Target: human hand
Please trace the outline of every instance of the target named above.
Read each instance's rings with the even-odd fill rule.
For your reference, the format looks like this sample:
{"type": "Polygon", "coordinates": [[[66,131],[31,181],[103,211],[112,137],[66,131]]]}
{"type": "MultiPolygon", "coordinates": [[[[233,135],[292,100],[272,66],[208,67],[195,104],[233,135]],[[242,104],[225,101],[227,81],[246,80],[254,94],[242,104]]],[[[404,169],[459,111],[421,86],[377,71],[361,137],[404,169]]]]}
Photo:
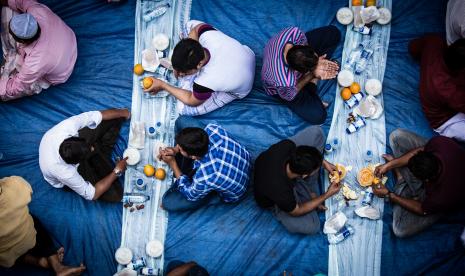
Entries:
{"type": "Polygon", "coordinates": [[[144,89],[144,92],[149,92],[147,93],[155,94],[162,90],[166,90],[165,88],[166,82],[163,81],[159,79],[151,77],[152,81],[152,85],[148,88],[144,89]]]}
{"type": "Polygon", "coordinates": [[[332,171],[337,171],[337,169],[335,165],[325,160],[323,160],[323,168],[330,173],[334,172],[332,171]]]}
{"type": "Polygon", "coordinates": [[[335,78],[337,74],[339,69],[339,65],[335,62],[326,59],[326,55],[324,55],[319,57],[318,63],[316,68],[314,71],[314,76],[322,80],[335,78]]]}
{"type": "Polygon", "coordinates": [[[389,194],[389,190],[383,185],[372,185],[373,193],[374,194],[378,197],[383,198],[388,194],[389,194]]]}
{"type": "Polygon", "coordinates": [[[159,159],[169,165],[170,165],[174,162],[176,162],[175,159],[176,151],[175,149],[171,147],[168,147],[164,149],[160,148],[159,151],[159,159]]]}
{"type": "Polygon", "coordinates": [[[124,157],[126,158],[119,160],[116,164],[115,168],[121,171],[122,172],[126,170],[127,168],[127,161],[128,157],[124,157]]]}
{"type": "Polygon", "coordinates": [[[326,190],[326,194],[329,196],[332,196],[337,193],[338,193],[342,186],[340,183],[341,182],[331,182],[330,187],[329,185],[327,192],[326,190]]]}
{"type": "Polygon", "coordinates": [[[379,178],[382,178],[390,169],[388,164],[390,163],[387,163],[380,165],[376,167],[374,171],[374,175],[379,178]]]}

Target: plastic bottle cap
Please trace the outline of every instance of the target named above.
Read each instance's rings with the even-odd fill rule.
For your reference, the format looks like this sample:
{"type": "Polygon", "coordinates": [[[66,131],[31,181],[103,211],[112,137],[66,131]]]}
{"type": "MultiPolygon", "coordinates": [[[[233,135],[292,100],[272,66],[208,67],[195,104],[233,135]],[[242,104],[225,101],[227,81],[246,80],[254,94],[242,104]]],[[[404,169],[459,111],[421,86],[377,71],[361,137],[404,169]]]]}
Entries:
{"type": "Polygon", "coordinates": [[[325,150],[330,150],[331,149],[331,145],[330,144],[326,144],[325,146],[325,150]]]}
{"type": "Polygon", "coordinates": [[[156,126],[157,125],[159,128],[161,126],[161,122],[157,122],[156,126]]]}
{"type": "Polygon", "coordinates": [[[150,127],[149,130],[149,131],[151,134],[155,133],[155,128],[154,127],[150,127]]]}
{"type": "Polygon", "coordinates": [[[143,180],[141,179],[137,179],[137,183],[136,181],[137,185],[143,185],[143,180]]]}
{"type": "Polygon", "coordinates": [[[372,151],[370,150],[368,150],[367,153],[367,155],[372,155],[372,151]]]}
{"type": "Polygon", "coordinates": [[[338,139],[336,137],[333,141],[334,144],[338,144],[338,139]]]}

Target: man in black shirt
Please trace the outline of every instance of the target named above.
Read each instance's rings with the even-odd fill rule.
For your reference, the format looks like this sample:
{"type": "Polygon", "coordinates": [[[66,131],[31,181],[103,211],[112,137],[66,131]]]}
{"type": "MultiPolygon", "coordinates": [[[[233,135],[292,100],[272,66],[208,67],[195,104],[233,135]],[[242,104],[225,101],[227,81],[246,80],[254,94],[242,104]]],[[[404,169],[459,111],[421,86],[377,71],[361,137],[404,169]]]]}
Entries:
{"type": "Polygon", "coordinates": [[[255,163],[254,193],[257,204],[262,207],[271,209],[276,217],[290,233],[315,234],[320,230],[320,223],[316,210],[325,208],[323,204],[325,200],[338,192],[340,188],[340,183],[332,183],[324,194],[317,196],[319,171],[322,166],[331,173],[336,167],[323,159],[322,152],[325,139],[322,129],[318,126],[310,126],[291,138],[273,145],[267,150],[260,154],[255,163]]]}

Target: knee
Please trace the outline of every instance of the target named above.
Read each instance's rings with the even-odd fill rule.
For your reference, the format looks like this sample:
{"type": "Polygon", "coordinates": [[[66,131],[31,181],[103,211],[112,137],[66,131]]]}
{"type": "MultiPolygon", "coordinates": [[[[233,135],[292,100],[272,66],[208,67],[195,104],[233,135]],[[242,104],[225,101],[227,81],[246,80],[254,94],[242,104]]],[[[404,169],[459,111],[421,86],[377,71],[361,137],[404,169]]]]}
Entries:
{"type": "Polygon", "coordinates": [[[398,227],[400,226],[396,224],[393,224],[392,228],[394,235],[398,238],[404,238],[408,237],[412,235],[409,231],[402,227],[398,227]]]}
{"type": "Polygon", "coordinates": [[[336,44],[338,44],[341,40],[341,33],[337,27],[333,25],[329,25],[328,28],[328,32],[329,36],[333,38],[333,42],[336,44]]]}
{"type": "Polygon", "coordinates": [[[179,193],[176,191],[174,191],[170,189],[164,193],[162,200],[162,205],[163,209],[170,212],[177,211],[178,211],[179,208],[178,207],[179,204],[177,204],[177,197],[176,193],[179,193]]]}
{"type": "Polygon", "coordinates": [[[323,106],[323,110],[322,110],[317,113],[316,111],[313,117],[313,119],[311,123],[316,125],[320,125],[324,124],[327,117],[327,112],[325,108],[323,106]]]}
{"type": "Polygon", "coordinates": [[[319,220],[314,221],[310,219],[308,219],[308,220],[304,222],[302,221],[295,224],[283,224],[286,229],[288,232],[296,234],[313,235],[318,233],[320,229],[320,225],[319,220]]]}
{"type": "Polygon", "coordinates": [[[389,141],[391,148],[395,147],[398,145],[400,138],[405,136],[407,132],[406,130],[398,128],[399,129],[394,130],[389,136],[389,141]]]}

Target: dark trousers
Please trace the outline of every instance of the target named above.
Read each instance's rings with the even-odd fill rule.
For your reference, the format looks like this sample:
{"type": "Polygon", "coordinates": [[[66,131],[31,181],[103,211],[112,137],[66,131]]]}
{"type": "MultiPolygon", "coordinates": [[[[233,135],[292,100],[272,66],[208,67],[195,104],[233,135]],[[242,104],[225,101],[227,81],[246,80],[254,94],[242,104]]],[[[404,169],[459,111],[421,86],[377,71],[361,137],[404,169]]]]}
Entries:
{"type": "MultiPolygon", "coordinates": [[[[113,171],[114,166],[111,160],[111,155],[119,134],[120,128],[125,119],[114,119],[112,120],[102,121],[97,128],[93,129],[88,128],[84,128],[79,131],[79,137],[83,138],[94,147],[94,151],[89,154],[80,164],[78,168],[79,174],[87,181],[88,181],[94,185],[113,171]]],[[[109,189],[99,199],[104,201],[113,202],[117,202],[121,201],[123,193],[122,186],[118,180],[115,180],[109,189]]]]}
{"type": "Polygon", "coordinates": [[[52,240],[50,236],[38,219],[31,215],[33,219],[35,231],[37,232],[36,237],[36,242],[35,246],[18,259],[16,263],[23,263],[25,255],[31,255],[38,258],[43,257],[49,257],[53,255],[57,254],[57,249],[54,245],[52,240]]]}
{"type": "MultiPolygon", "coordinates": [[[[284,101],[290,109],[310,124],[319,125],[325,122],[327,115],[326,109],[317,93],[317,88],[315,84],[309,83],[300,91],[292,101],[284,101]]],[[[326,54],[326,58],[330,59],[341,39],[341,32],[334,26],[330,25],[312,30],[305,34],[309,45],[310,45],[319,56],[326,54]]]]}

